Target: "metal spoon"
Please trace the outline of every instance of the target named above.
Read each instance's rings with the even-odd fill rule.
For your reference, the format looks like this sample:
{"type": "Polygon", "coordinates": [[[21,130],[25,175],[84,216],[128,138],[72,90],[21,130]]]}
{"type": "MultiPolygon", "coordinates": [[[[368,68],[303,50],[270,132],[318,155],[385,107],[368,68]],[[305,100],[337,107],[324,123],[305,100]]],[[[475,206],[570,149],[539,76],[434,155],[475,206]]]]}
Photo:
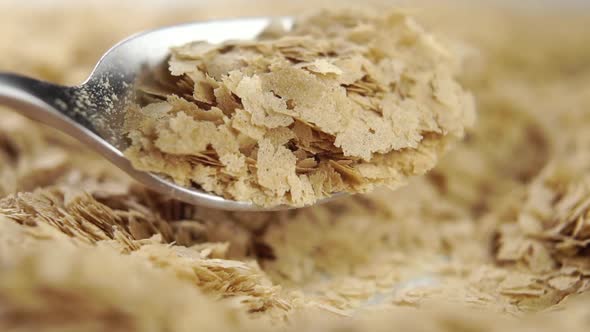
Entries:
{"type": "MultiPolygon", "coordinates": [[[[94,149],[115,165],[152,190],[192,204],[218,209],[240,211],[262,211],[279,210],[289,208],[285,206],[263,208],[248,202],[233,201],[195,188],[184,188],[158,175],[136,170],[122,153],[129,146],[122,131],[125,110],[133,91],[135,80],[145,68],[157,65],[166,59],[171,47],[178,46],[197,40],[205,40],[215,44],[230,39],[253,39],[271,22],[271,18],[248,18],[246,19],[223,20],[185,24],[163,28],[135,35],[119,43],[112,48],[101,58],[89,78],[79,86],[62,86],[10,73],[0,73],[0,105],[10,106],[24,115],[58,129],[94,149]]],[[[287,28],[292,24],[291,19],[285,18],[281,21],[287,28]]]]}

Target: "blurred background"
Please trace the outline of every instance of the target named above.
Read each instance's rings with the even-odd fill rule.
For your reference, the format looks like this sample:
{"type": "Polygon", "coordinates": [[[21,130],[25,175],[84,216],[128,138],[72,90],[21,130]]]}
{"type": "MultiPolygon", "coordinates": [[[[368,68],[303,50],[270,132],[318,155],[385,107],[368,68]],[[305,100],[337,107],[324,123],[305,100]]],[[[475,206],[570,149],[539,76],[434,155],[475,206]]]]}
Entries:
{"type": "MultiPolygon", "coordinates": [[[[590,9],[590,1],[586,0],[427,0],[268,0],[77,0],[0,0],[0,70],[16,71],[60,83],[74,84],[83,81],[101,55],[113,44],[131,34],[146,29],[189,21],[227,17],[271,15],[294,15],[317,8],[352,6],[369,6],[386,7],[394,5],[415,8],[420,16],[429,16],[428,21],[445,20],[444,29],[461,31],[460,36],[468,38],[470,34],[484,34],[494,32],[494,36],[510,36],[511,27],[499,23],[487,14],[477,15],[471,10],[482,5],[500,7],[494,12],[503,19],[513,8],[519,8],[521,12],[531,13],[541,9],[552,14],[564,10],[574,14],[589,12],[578,8],[585,6],[590,9]],[[438,10],[424,10],[429,6],[435,6],[438,10]],[[457,15],[461,15],[461,19],[457,21],[457,15]]],[[[545,26],[549,33],[562,33],[566,39],[571,28],[559,23],[549,27],[545,26]]],[[[481,35],[473,38],[482,39],[481,35]]]]}
{"type": "MultiPolygon", "coordinates": [[[[168,6],[172,4],[175,5],[193,5],[197,3],[218,3],[227,2],[229,1],[217,0],[128,0],[124,1],[106,0],[86,0],[82,1],[72,0],[4,0],[3,2],[11,4],[26,5],[28,4],[52,6],[57,5],[60,3],[84,4],[93,2],[107,4],[110,2],[115,3],[128,3],[156,5],[163,5],[168,6]]],[[[589,2],[586,0],[475,0],[481,2],[489,2],[502,3],[500,2],[515,4],[536,5],[556,4],[561,5],[565,3],[576,4],[583,4],[589,2]]],[[[258,1],[251,1],[245,0],[241,3],[251,5],[258,1]]],[[[295,0],[276,1],[277,3],[300,2],[295,0]]],[[[393,0],[392,2],[407,2],[405,3],[418,2],[415,0],[397,1],[393,0]]],[[[451,0],[455,2],[475,2],[472,0],[451,0]]],[[[235,3],[238,1],[230,1],[235,3]]]]}

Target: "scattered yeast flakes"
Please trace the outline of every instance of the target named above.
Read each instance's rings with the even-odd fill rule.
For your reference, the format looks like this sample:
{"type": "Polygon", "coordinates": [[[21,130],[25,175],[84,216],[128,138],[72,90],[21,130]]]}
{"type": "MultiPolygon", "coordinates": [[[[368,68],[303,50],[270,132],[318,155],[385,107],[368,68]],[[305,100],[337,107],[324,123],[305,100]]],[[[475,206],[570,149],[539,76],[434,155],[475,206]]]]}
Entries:
{"type": "Polygon", "coordinates": [[[172,49],[167,71],[163,70],[139,86],[144,98],[143,107],[132,106],[127,114],[126,127],[132,143],[126,154],[136,168],[165,175],[184,186],[197,186],[229,199],[249,201],[262,206],[286,205],[305,206],[338,192],[369,192],[377,186],[399,187],[407,177],[423,174],[434,166],[438,158],[452,142],[462,138],[465,128],[474,121],[474,104],[471,96],[454,79],[453,66],[454,58],[446,48],[403,12],[393,11],[386,14],[360,13],[349,11],[323,11],[311,16],[299,18],[291,31],[281,31],[272,26],[255,41],[230,41],[217,45],[199,41],[172,49]]]}
{"type": "MultiPolygon", "coordinates": [[[[590,111],[590,48],[585,31],[589,17],[506,15],[506,11],[476,11],[429,11],[451,22],[436,22],[437,31],[457,27],[450,35],[476,44],[480,57],[460,77],[478,99],[478,122],[465,141],[445,158],[429,176],[412,179],[411,185],[396,191],[378,190],[368,195],[357,195],[304,209],[266,213],[234,213],[187,205],[149,191],[74,141],[27,120],[11,110],[0,109],[0,301],[2,308],[0,331],[123,330],[158,330],[315,331],[477,331],[587,331],[590,299],[590,202],[590,111]]],[[[0,56],[0,67],[22,69],[46,79],[64,83],[79,81],[91,68],[100,51],[120,37],[149,25],[172,24],[180,15],[136,15],[132,21],[126,11],[82,12],[65,7],[62,21],[27,9],[34,22],[53,22],[51,31],[46,24],[21,25],[25,13],[15,8],[0,23],[0,30],[32,39],[23,47],[5,47],[0,56]],[[49,61],[39,66],[41,50],[49,61]]],[[[268,129],[251,123],[252,113],[245,111],[232,91],[244,76],[233,70],[229,86],[213,84],[206,76],[197,90],[188,79],[172,81],[183,87],[175,97],[151,110],[150,117],[130,115],[131,121],[145,121],[146,129],[136,137],[149,146],[157,131],[173,134],[174,121],[158,122],[173,107],[185,113],[172,118],[208,121],[220,127],[226,115],[235,113],[232,127],[249,134],[237,136],[238,149],[253,148],[263,139],[273,147],[264,152],[276,154],[279,146],[289,147],[294,135],[311,153],[331,144],[330,135],[297,118],[290,126],[268,129]]],[[[320,162],[301,149],[294,152],[300,183],[290,176],[292,194],[308,192],[307,177],[314,193],[344,186],[363,177],[376,177],[384,171],[375,163],[357,166],[361,176],[350,169],[351,161],[339,159],[320,162]]],[[[228,165],[221,177],[245,167],[255,174],[254,159],[229,149],[222,159],[206,150],[189,160],[166,159],[182,171],[198,161],[193,173],[209,186],[217,185],[219,162],[228,165]]],[[[347,85],[359,80],[357,58],[325,61],[341,68],[347,85]]],[[[392,162],[407,167],[432,162],[431,155],[415,152],[392,162]]],[[[302,67],[331,76],[336,73],[310,54],[302,67]]],[[[264,195],[241,180],[228,187],[235,195],[264,195]]],[[[376,104],[374,95],[348,94],[367,107],[376,104]]],[[[370,30],[361,23],[351,34],[358,41],[370,30]]],[[[339,29],[319,24],[305,26],[328,34],[339,29]]],[[[267,39],[282,34],[278,29],[264,34],[267,39]]],[[[223,3],[221,15],[234,8],[223,3]]],[[[189,15],[203,15],[203,11],[194,10],[189,15]]],[[[367,91],[359,85],[348,89],[367,91]]],[[[399,61],[387,65],[399,69],[399,61]]],[[[259,119],[271,116],[265,110],[259,119]]]]}

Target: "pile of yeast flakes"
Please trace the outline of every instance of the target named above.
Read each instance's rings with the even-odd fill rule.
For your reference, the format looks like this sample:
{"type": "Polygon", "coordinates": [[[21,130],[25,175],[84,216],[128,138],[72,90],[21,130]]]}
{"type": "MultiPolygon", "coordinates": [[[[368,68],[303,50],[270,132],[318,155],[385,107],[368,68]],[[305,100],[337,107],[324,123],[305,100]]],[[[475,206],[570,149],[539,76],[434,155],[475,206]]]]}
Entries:
{"type": "Polygon", "coordinates": [[[205,190],[233,200],[250,201],[263,206],[286,204],[296,206],[310,205],[337,192],[369,192],[380,184],[397,189],[408,177],[428,172],[451,143],[463,137],[465,127],[472,124],[474,116],[473,98],[454,80],[455,56],[407,15],[398,11],[381,14],[345,10],[339,11],[324,11],[296,20],[293,30],[285,31],[272,24],[256,41],[232,41],[216,44],[198,41],[173,49],[167,69],[158,68],[140,85],[144,107],[131,107],[127,115],[126,126],[132,143],[126,154],[136,168],[167,175],[182,186],[198,185],[205,190]]]}
{"type": "MultiPolygon", "coordinates": [[[[504,10],[436,8],[416,12],[416,19],[461,58],[457,80],[473,94],[478,112],[477,121],[427,175],[410,179],[408,185],[395,191],[383,189],[297,210],[263,213],[232,213],[187,205],[147,190],[85,147],[51,129],[27,120],[8,108],[0,108],[0,331],[392,331],[588,331],[590,278],[590,51],[586,14],[508,13],[504,10]]],[[[57,13],[14,9],[0,24],[0,70],[14,70],[68,85],[82,81],[102,52],[119,39],[138,30],[185,21],[230,15],[227,2],[218,8],[213,4],[178,14],[137,10],[133,20],[126,11],[66,9],[57,13]],[[30,40],[16,48],[7,42],[11,40],[30,40]]],[[[275,102],[274,94],[263,100],[237,100],[229,86],[211,88],[222,65],[196,87],[190,74],[172,77],[165,66],[162,75],[177,97],[158,98],[162,85],[144,86],[152,118],[143,117],[140,108],[135,119],[161,127],[158,114],[169,118],[158,140],[144,140],[144,144],[164,145],[183,133],[172,128],[192,127],[220,135],[233,135],[237,130],[225,125],[225,108],[240,109],[247,103],[275,102]]],[[[340,16],[335,20],[309,16],[309,24],[295,28],[304,35],[340,36],[345,26],[354,38],[371,38],[370,26],[340,16]]],[[[310,132],[308,146],[320,145],[316,130],[295,119],[265,143],[276,157],[292,153],[293,143],[277,149],[277,142],[294,140],[288,130],[310,132]]],[[[212,142],[189,166],[239,165],[240,161],[219,157],[212,142]]],[[[275,2],[255,7],[234,6],[244,15],[294,14],[275,2]]],[[[335,79],[334,63],[310,63],[307,69],[292,67],[313,78],[335,79]]],[[[421,151],[435,151],[444,138],[425,134],[418,146],[426,144],[412,159],[433,160],[433,155],[421,151]]],[[[368,82],[349,88],[353,103],[380,98],[366,94],[368,82]]],[[[278,38],[297,38],[276,28],[267,30],[260,41],[271,43],[278,38]]],[[[243,129],[254,136],[262,126],[252,126],[253,113],[241,112],[243,129]]],[[[282,114],[268,113],[256,113],[264,123],[285,121],[282,114]]],[[[236,77],[235,84],[264,87],[261,79],[236,77]]],[[[258,53],[243,45],[246,60],[258,53]]],[[[211,173],[210,184],[216,184],[218,173],[211,173]]],[[[360,158],[352,165],[372,165],[360,158]]],[[[303,166],[309,174],[313,166],[309,160],[303,166]]],[[[285,54],[303,56],[297,48],[285,54]]],[[[194,146],[176,145],[177,152],[194,146]]],[[[294,113],[293,102],[286,109],[294,113]]]]}

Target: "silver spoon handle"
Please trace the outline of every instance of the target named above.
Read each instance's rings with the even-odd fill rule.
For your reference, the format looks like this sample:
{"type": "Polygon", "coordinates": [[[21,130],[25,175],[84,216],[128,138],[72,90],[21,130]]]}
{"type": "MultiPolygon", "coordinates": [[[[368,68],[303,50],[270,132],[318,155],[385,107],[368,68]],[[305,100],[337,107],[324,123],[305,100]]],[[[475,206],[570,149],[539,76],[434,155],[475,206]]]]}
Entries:
{"type": "Polygon", "coordinates": [[[10,107],[25,116],[61,130],[72,135],[72,126],[79,126],[77,122],[81,120],[70,110],[72,109],[68,103],[69,97],[73,88],[58,85],[11,73],[4,73],[0,72],[0,104],[10,107]]]}
{"type": "Polygon", "coordinates": [[[33,120],[43,123],[61,131],[89,146],[105,156],[108,160],[120,162],[123,157],[121,152],[99,136],[90,121],[77,111],[80,107],[77,103],[76,92],[81,88],[61,86],[16,74],[0,72],[0,105],[4,105],[33,120]]]}

